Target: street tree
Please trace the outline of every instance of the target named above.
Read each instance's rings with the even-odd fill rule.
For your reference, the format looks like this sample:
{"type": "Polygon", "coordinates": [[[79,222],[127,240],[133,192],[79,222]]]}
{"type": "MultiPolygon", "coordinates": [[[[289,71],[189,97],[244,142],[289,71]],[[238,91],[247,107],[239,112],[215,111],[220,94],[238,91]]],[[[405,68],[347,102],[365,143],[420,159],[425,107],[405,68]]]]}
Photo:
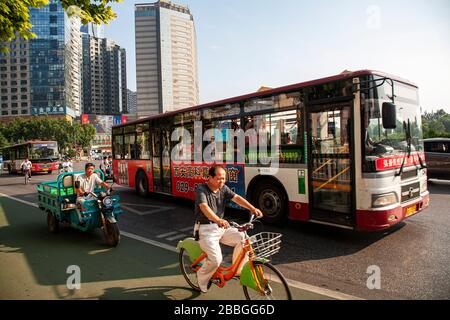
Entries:
{"type": "MultiPolygon", "coordinates": [[[[29,8],[41,8],[49,4],[49,0],[0,0],[0,42],[8,42],[19,36],[27,41],[37,36],[31,32],[32,25],[30,21],[29,8]]],[[[118,3],[124,0],[59,0],[69,16],[77,15],[81,18],[81,22],[84,24],[91,22],[97,24],[108,23],[117,17],[111,7],[111,3],[118,3]]],[[[0,45],[0,51],[7,52],[9,48],[0,45]]]]}

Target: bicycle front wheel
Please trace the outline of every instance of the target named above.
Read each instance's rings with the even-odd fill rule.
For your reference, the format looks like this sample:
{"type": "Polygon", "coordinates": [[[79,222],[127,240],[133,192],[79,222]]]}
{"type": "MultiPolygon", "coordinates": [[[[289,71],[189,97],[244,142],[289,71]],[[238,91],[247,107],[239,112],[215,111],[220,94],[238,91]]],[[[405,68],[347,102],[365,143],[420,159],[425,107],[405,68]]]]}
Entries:
{"type": "Polygon", "coordinates": [[[192,264],[188,254],[184,248],[182,248],[179,253],[179,264],[181,272],[187,282],[191,287],[192,288],[197,291],[201,291],[199,286],[198,285],[196,272],[193,270],[191,266],[192,264]]]}
{"type": "Polygon", "coordinates": [[[292,300],[292,296],[286,280],[279,270],[271,264],[258,261],[254,261],[254,266],[258,273],[262,275],[263,280],[260,285],[263,291],[251,289],[244,285],[243,289],[244,293],[247,300],[292,300]]]}

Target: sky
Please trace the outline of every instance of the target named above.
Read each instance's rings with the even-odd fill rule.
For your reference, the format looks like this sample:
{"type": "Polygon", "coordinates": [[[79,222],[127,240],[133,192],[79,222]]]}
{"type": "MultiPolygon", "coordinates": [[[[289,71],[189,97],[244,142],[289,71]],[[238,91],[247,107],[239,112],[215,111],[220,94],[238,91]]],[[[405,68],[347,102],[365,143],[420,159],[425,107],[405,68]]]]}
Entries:
{"type": "MultiPolygon", "coordinates": [[[[321,78],[338,74],[345,70],[356,70],[367,69],[378,70],[410,80],[418,85],[422,110],[427,111],[443,109],[450,114],[450,19],[450,1],[446,0],[338,0],[174,0],[179,4],[188,5],[194,17],[197,36],[200,102],[205,103],[253,92],[262,86],[277,87],[321,78]]],[[[121,3],[114,4],[113,9],[117,14],[117,18],[105,27],[105,35],[127,50],[127,73],[129,90],[136,90],[134,19],[134,4],[154,2],[125,0],[121,3]]]]}

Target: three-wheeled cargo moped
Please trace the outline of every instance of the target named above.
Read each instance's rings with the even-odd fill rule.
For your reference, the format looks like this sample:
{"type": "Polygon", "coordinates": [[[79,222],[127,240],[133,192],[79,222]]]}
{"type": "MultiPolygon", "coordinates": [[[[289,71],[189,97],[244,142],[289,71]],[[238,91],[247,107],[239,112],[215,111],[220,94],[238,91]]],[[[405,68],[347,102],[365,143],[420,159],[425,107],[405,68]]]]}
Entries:
{"type": "MultiPolygon", "coordinates": [[[[67,224],[76,229],[86,232],[100,227],[103,231],[107,244],[114,247],[118,245],[120,241],[120,232],[117,223],[118,218],[123,212],[120,206],[120,197],[112,192],[112,186],[107,190],[98,186],[93,193],[89,194],[88,200],[84,202],[85,211],[81,214],[81,220],[76,203],[77,196],[75,188],[77,183],[76,178],[85,172],[61,173],[56,181],[44,182],[36,186],[38,193],[38,204],[39,208],[47,213],[47,223],[49,232],[56,233],[59,231],[59,223],[67,224]]],[[[105,178],[103,172],[99,170],[94,170],[104,182],[105,178]]]]}

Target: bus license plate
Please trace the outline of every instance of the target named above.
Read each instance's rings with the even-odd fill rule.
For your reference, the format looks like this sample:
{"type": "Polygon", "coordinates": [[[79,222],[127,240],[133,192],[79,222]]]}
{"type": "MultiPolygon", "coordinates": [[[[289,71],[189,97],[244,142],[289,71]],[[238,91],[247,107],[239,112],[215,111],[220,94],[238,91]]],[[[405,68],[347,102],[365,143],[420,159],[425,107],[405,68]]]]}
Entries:
{"type": "Polygon", "coordinates": [[[45,168],[41,170],[45,171],[49,171],[48,170],[47,168],[45,168]]]}
{"type": "Polygon", "coordinates": [[[416,205],[413,206],[408,208],[407,207],[406,213],[406,217],[412,216],[413,215],[417,212],[416,209],[416,205]]]}

